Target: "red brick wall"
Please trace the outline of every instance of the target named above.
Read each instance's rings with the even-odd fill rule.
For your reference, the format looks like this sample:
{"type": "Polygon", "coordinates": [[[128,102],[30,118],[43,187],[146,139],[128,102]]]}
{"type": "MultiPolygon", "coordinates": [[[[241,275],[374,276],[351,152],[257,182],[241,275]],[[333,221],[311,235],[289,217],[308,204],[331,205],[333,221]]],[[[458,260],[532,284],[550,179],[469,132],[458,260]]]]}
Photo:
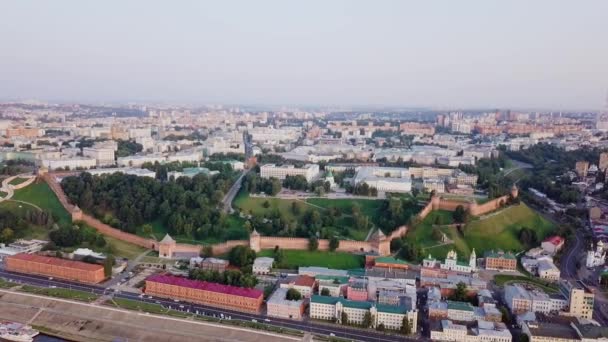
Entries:
{"type": "Polygon", "coordinates": [[[52,265],[26,260],[11,258],[10,256],[5,259],[5,263],[7,271],[22,273],[40,275],[58,278],[80,282],[93,284],[101,282],[105,279],[104,269],[101,264],[96,270],[85,270],[79,269],[56,265],[52,265]]]}

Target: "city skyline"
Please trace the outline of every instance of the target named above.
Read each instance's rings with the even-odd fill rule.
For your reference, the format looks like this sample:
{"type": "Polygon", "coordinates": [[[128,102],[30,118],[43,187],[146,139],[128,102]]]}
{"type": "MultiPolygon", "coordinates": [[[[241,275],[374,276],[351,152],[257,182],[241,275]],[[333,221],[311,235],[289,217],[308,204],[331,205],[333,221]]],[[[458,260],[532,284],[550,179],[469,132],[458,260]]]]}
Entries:
{"type": "Polygon", "coordinates": [[[442,2],[421,5],[408,2],[386,2],[372,5],[361,2],[333,2],[306,6],[267,1],[253,5],[244,1],[235,5],[188,2],[173,6],[153,2],[107,3],[96,5],[65,1],[52,4],[25,1],[8,5],[0,16],[0,35],[5,53],[0,56],[0,100],[37,99],[54,102],[155,102],[200,104],[215,103],[360,107],[367,106],[443,108],[510,108],[566,110],[603,110],[608,86],[608,49],[602,43],[607,26],[602,17],[608,8],[608,3],[597,1],[586,2],[585,6],[572,2],[514,2],[495,4],[480,1],[442,2]]]}

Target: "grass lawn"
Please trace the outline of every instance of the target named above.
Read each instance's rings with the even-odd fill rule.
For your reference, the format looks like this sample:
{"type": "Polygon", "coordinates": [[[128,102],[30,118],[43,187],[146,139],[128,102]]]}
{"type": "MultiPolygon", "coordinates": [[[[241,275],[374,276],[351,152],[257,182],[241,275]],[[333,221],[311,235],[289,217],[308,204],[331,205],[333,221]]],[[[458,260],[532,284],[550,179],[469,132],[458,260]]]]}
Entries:
{"type": "MultiPolygon", "coordinates": [[[[228,227],[224,230],[220,236],[209,237],[201,240],[196,240],[184,235],[171,235],[171,237],[179,243],[198,244],[211,244],[220,243],[229,240],[245,240],[249,238],[249,234],[244,226],[245,220],[235,215],[228,215],[226,218],[228,227]]],[[[137,227],[136,234],[146,238],[154,238],[160,241],[167,234],[168,230],[161,220],[156,220],[150,223],[152,227],[152,235],[145,235],[142,230],[142,226],[137,227]]]]}
{"type": "Polygon", "coordinates": [[[65,299],[68,299],[86,302],[90,302],[95,301],[98,297],[98,295],[92,293],[76,290],[67,289],[59,288],[46,288],[36,287],[28,285],[23,285],[18,291],[24,292],[53,297],[65,299]]]}
{"type": "Polygon", "coordinates": [[[49,186],[44,182],[40,182],[38,183],[34,183],[22,189],[16,190],[12,199],[31,203],[45,210],[48,210],[52,212],[53,216],[57,218],[60,224],[67,224],[71,223],[71,218],[68,212],[63,207],[49,186]]]}
{"type": "MultiPolygon", "coordinates": [[[[315,266],[326,267],[334,269],[351,269],[360,268],[363,266],[364,260],[363,256],[342,252],[311,251],[291,250],[283,249],[284,256],[283,267],[291,269],[295,269],[300,266],[315,266]]],[[[268,256],[273,257],[273,250],[263,250],[256,255],[260,256],[268,256]]]]}
{"type": "Polygon", "coordinates": [[[559,291],[558,286],[553,283],[544,281],[540,279],[531,277],[497,274],[494,278],[495,283],[499,286],[503,286],[512,283],[526,283],[531,284],[540,288],[548,292],[555,293],[559,291]]]}
{"type": "Polygon", "coordinates": [[[8,183],[11,185],[18,185],[28,180],[28,178],[25,178],[17,177],[15,178],[8,183]]]}
{"type": "Polygon", "coordinates": [[[133,259],[145,251],[145,249],[139,246],[129,243],[104,235],[105,240],[109,246],[106,246],[105,250],[112,252],[114,256],[119,257],[130,259],[133,259]]]}
{"type": "Polygon", "coordinates": [[[356,199],[338,199],[316,198],[311,198],[306,200],[306,202],[320,207],[326,208],[334,207],[340,209],[343,213],[350,214],[352,210],[353,205],[357,204],[361,208],[361,213],[369,217],[375,221],[380,214],[379,210],[382,205],[382,200],[356,199]]]}
{"type": "Polygon", "coordinates": [[[8,194],[6,192],[2,191],[0,191],[0,197],[3,198],[7,196],[8,194]]]}
{"type": "Polygon", "coordinates": [[[168,312],[162,306],[158,304],[146,303],[133,300],[118,298],[114,298],[106,303],[106,304],[120,308],[129,310],[142,311],[157,314],[164,314],[168,312]]]}
{"type": "Polygon", "coordinates": [[[457,251],[461,259],[466,260],[474,248],[478,256],[482,256],[485,251],[496,249],[518,252],[524,249],[518,238],[518,232],[523,226],[536,230],[539,241],[543,239],[554,230],[553,224],[522,203],[505,209],[485,219],[475,219],[469,222],[464,229],[464,236],[454,227],[443,227],[439,228],[454,242],[450,245],[436,246],[441,243],[432,238],[432,227],[435,222],[446,224],[452,223],[452,213],[447,211],[435,211],[430,214],[407,235],[408,240],[421,246],[425,255],[430,253],[435,257],[441,259],[453,248],[457,251]],[[438,222],[436,217],[440,217],[438,222]]]}
{"type": "Polygon", "coordinates": [[[407,233],[407,240],[416,244],[424,248],[436,245],[442,243],[433,239],[432,234],[432,227],[435,222],[443,224],[448,224],[452,223],[452,212],[440,210],[431,212],[421,223],[415,226],[412,230],[407,233]]]}
{"type": "Polygon", "coordinates": [[[475,248],[478,255],[483,255],[483,252],[492,249],[499,249],[519,252],[524,249],[518,238],[518,232],[523,227],[527,227],[535,230],[539,241],[541,241],[555,229],[554,225],[524,204],[522,204],[512,206],[503,210],[497,214],[486,219],[472,221],[466,226],[464,238],[471,249],[475,248]]]}
{"type": "Polygon", "coordinates": [[[39,209],[34,206],[29,204],[18,202],[13,201],[9,199],[0,203],[0,208],[5,209],[12,212],[17,215],[22,216],[26,214],[26,212],[34,210],[35,212],[39,209]]]}
{"type": "Polygon", "coordinates": [[[264,215],[278,209],[289,220],[295,220],[296,218],[292,212],[291,207],[294,202],[298,203],[303,210],[305,205],[303,201],[273,198],[255,197],[250,197],[246,191],[241,190],[235,198],[233,204],[234,206],[239,208],[243,212],[247,214],[251,213],[255,215],[264,215]],[[270,205],[267,209],[262,205],[267,201],[268,201],[270,205]]]}
{"type": "Polygon", "coordinates": [[[8,281],[1,278],[0,279],[0,288],[5,288],[3,289],[11,288],[17,285],[13,283],[8,281]]]}

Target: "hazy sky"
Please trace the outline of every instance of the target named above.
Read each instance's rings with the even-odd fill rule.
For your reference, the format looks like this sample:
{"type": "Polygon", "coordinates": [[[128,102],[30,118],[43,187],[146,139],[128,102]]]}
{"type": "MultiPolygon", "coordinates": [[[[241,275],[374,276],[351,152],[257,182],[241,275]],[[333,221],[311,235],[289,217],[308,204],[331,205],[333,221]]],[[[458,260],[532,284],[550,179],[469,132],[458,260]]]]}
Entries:
{"type": "Polygon", "coordinates": [[[154,101],[199,103],[385,105],[448,107],[525,107],[567,109],[585,108],[598,109],[605,103],[608,86],[608,1],[510,0],[383,1],[325,0],[319,1],[257,0],[235,1],[81,1],[6,1],[0,1],[0,99],[38,99],[68,101],[154,101]]]}

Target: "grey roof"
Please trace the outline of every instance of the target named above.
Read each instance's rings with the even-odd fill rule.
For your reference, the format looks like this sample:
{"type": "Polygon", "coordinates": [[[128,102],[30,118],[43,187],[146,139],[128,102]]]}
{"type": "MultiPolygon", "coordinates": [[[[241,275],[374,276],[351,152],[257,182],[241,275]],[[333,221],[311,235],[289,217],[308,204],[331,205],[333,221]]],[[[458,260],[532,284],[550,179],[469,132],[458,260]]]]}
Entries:
{"type": "Polygon", "coordinates": [[[159,242],[162,243],[174,243],[175,241],[175,240],[171,238],[169,234],[166,234],[164,238],[159,242]]]}

